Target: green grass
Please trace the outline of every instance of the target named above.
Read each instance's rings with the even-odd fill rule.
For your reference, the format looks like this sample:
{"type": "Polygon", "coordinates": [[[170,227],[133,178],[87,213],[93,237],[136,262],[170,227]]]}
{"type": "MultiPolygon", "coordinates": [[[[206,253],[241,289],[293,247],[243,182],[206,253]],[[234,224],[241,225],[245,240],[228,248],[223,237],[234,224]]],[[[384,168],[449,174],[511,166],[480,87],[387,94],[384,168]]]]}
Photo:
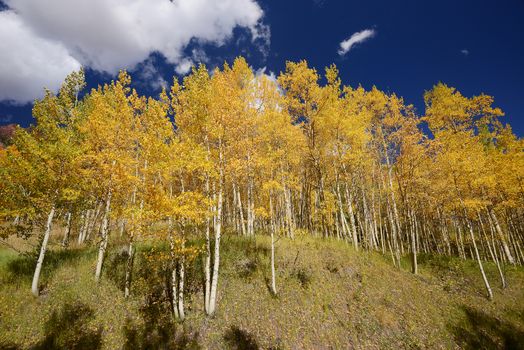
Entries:
{"type": "Polygon", "coordinates": [[[169,272],[164,264],[150,264],[145,256],[153,257],[166,247],[149,242],[138,245],[131,299],[125,300],[122,293],[125,257],[121,252],[121,244],[113,242],[105,263],[104,278],[98,286],[94,282],[96,248],[82,248],[65,250],[55,245],[46,257],[42,279],[42,295],[37,299],[30,294],[30,284],[35,259],[31,255],[20,256],[6,249],[0,249],[0,348],[23,349],[203,349],[378,348],[472,348],[524,348],[524,272],[522,268],[507,267],[508,288],[501,290],[496,267],[486,262],[487,273],[496,297],[490,303],[484,296],[484,288],[475,263],[452,258],[420,255],[419,276],[413,276],[408,269],[399,270],[392,267],[389,256],[366,252],[355,252],[351,246],[335,240],[323,240],[304,237],[296,240],[280,239],[276,245],[277,297],[270,294],[269,239],[265,236],[249,239],[228,235],[223,238],[217,312],[213,318],[205,317],[203,310],[201,259],[197,259],[187,270],[186,319],[184,323],[173,322],[170,305],[167,299],[165,284],[169,272]]]}

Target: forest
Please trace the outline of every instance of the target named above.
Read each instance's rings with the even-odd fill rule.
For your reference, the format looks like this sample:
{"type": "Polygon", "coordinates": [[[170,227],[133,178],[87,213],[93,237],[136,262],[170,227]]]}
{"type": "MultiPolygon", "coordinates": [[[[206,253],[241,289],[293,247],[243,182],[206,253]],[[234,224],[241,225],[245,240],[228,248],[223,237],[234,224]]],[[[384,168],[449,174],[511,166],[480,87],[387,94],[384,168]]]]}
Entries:
{"type": "MultiPolygon", "coordinates": [[[[471,293],[481,293],[488,303],[513,283],[522,291],[522,280],[508,278],[508,271],[521,271],[524,260],[524,143],[503,120],[504,113],[489,95],[467,96],[441,82],[423,94],[426,110],[420,111],[393,93],[344,85],[334,64],[321,73],[304,61],[286,63],[285,70],[276,77],[258,73],[241,57],[233,62],[211,70],[200,64],[180,81],[175,75],[172,85],[155,97],[141,96],[131,85],[131,76],[123,70],[114,81],[87,92],[83,70],[69,74],[57,93],[47,90],[44,97],[33,104],[34,125],[27,128],[15,127],[3,135],[0,150],[0,239],[5,248],[14,240],[34,242],[31,254],[27,254],[32,278],[15,289],[42,298],[46,291],[46,266],[51,245],[63,254],[81,249],[91,250],[87,264],[94,289],[111,273],[110,257],[112,246],[122,259],[121,294],[126,301],[143,290],[137,258],[164,272],[160,285],[174,323],[181,324],[195,312],[214,318],[225,294],[235,295],[235,290],[222,285],[224,249],[232,259],[236,242],[254,242],[261,237],[267,244],[267,292],[278,300],[287,281],[281,274],[285,251],[310,241],[345,247],[361,254],[374,254],[399,272],[420,276],[420,265],[430,257],[475,264],[475,278],[482,282],[471,293]],[[196,287],[202,298],[190,296],[196,287]],[[187,307],[187,300],[200,307],[187,307]]],[[[305,275],[298,279],[312,284],[305,275]]]]}

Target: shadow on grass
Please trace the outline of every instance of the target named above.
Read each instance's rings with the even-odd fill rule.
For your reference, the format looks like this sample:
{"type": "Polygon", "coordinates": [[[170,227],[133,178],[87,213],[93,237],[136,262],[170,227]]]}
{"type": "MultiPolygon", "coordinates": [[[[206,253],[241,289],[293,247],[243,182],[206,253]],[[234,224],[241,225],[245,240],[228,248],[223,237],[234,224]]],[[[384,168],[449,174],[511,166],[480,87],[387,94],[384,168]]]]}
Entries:
{"type": "Polygon", "coordinates": [[[105,263],[106,265],[105,271],[107,278],[113,282],[121,291],[124,291],[125,284],[125,280],[126,266],[128,258],[128,254],[127,247],[122,247],[109,252],[108,252],[105,263]]]}
{"type": "Polygon", "coordinates": [[[198,334],[186,331],[180,324],[180,326],[160,315],[157,315],[158,318],[152,319],[146,319],[143,326],[138,326],[128,319],[124,328],[126,340],[123,349],[171,349],[175,350],[190,349],[202,349],[198,342],[198,334]]]}
{"type": "MultiPolygon", "coordinates": [[[[171,300],[170,269],[168,264],[151,264],[147,262],[152,259],[157,260],[162,251],[144,251],[145,256],[140,257],[137,261],[135,273],[136,277],[132,292],[140,294],[143,301],[139,311],[144,322],[134,322],[128,318],[124,327],[124,332],[126,340],[123,349],[200,349],[201,347],[198,342],[198,333],[174,321],[171,300]]],[[[195,281],[197,274],[189,267],[186,272],[187,293],[188,297],[199,280],[195,281]]]]}
{"type": "MultiPolygon", "coordinates": [[[[42,280],[49,278],[57,268],[67,263],[71,263],[93,252],[82,248],[77,248],[75,249],[48,250],[46,253],[42,270],[42,280]]],[[[33,252],[32,254],[25,254],[17,257],[7,263],[6,268],[9,280],[14,281],[31,280],[33,276],[37,259],[37,252],[33,252]]]]}
{"type": "Polygon", "coordinates": [[[506,321],[502,321],[494,317],[483,312],[470,307],[464,306],[463,310],[466,316],[465,322],[457,326],[450,326],[456,342],[463,348],[468,349],[524,349],[524,333],[518,327],[511,323],[506,321]]]}
{"type": "MultiPolygon", "coordinates": [[[[94,329],[89,327],[89,322],[94,316],[93,310],[86,305],[81,303],[66,304],[60,311],[54,311],[50,318],[46,322],[44,326],[45,334],[44,339],[28,349],[35,350],[93,350],[100,349],[102,344],[102,330],[100,327],[94,329]]],[[[5,349],[17,350],[23,348],[15,344],[0,344],[0,348],[5,349]]]]}
{"type": "Polygon", "coordinates": [[[270,247],[262,242],[258,242],[256,238],[244,237],[236,235],[230,235],[224,237],[223,242],[221,249],[225,255],[234,255],[240,252],[241,254],[251,258],[269,257],[270,251],[270,247]]]}
{"type": "Polygon", "coordinates": [[[255,338],[248,332],[239,328],[236,326],[232,326],[224,335],[224,339],[226,343],[230,349],[239,350],[255,350],[260,349],[258,345],[255,338]]]}

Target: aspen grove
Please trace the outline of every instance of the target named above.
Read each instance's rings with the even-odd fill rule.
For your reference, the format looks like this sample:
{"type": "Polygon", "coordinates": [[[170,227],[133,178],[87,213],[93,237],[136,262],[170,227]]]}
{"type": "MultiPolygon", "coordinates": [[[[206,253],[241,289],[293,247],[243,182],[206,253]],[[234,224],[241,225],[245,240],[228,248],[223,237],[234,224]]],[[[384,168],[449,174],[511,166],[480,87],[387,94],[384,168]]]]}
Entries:
{"type": "Polygon", "coordinates": [[[170,269],[169,294],[176,319],[183,320],[187,312],[184,307],[185,277],[188,266],[201,259],[204,311],[213,316],[217,307],[220,280],[222,236],[232,234],[245,236],[270,235],[270,291],[276,295],[279,290],[276,261],[279,237],[293,238],[303,235],[336,239],[359,250],[380,252],[400,269],[402,257],[409,257],[413,274],[417,274],[417,256],[420,252],[475,260],[484,283],[486,298],[493,298],[492,283],[506,284],[504,264],[524,265],[524,141],[513,134],[511,127],[500,122],[503,112],[495,106],[493,97],[484,94],[468,98],[455,89],[441,83],[424,93],[425,111],[421,114],[394,93],[343,85],[333,64],[322,75],[304,61],[287,63],[285,70],[276,79],[254,71],[242,57],[211,71],[201,64],[181,81],[175,77],[171,87],[162,91],[158,98],[141,96],[131,87],[131,76],[121,71],[117,80],[86,93],[83,71],[70,73],[56,94],[50,91],[33,105],[34,125],[26,129],[17,127],[12,138],[0,150],[0,235],[4,238],[13,235],[39,238],[31,292],[39,296],[41,272],[53,227],[61,227],[63,247],[90,245],[98,247],[92,279],[98,281],[103,277],[108,245],[115,236],[126,237],[125,297],[133,293],[133,266],[137,242],[148,238],[164,242],[170,249],[163,259],[170,269]],[[489,281],[482,265],[491,260],[497,267],[501,281],[489,281]]]}

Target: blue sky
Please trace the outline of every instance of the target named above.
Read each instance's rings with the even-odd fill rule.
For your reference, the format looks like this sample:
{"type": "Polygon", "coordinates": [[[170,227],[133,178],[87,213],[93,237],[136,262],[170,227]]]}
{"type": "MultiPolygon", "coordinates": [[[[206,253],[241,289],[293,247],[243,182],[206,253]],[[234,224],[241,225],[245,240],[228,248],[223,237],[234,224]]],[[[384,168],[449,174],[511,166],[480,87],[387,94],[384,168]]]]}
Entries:
{"type": "Polygon", "coordinates": [[[423,93],[440,81],[457,88],[465,95],[470,96],[483,92],[494,96],[496,105],[505,111],[504,121],[510,123],[518,136],[524,136],[524,0],[493,1],[345,1],[325,0],[281,1],[225,0],[223,6],[211,9],[219,1],[211,0],[128,0],[92,0],[83,11],[85,19],[79,21],[74,6],[65,5],[76,1],[50,0],[36,6],[29,0],[7,0],[0,15],[0,59],[5,64],[0,73],[0,124],[17,123],[25,126],[31,123],[31,105],[26,103],[37,97],[43,86],[56,87],[67,70],[82,65],[86,67],[89,87],[94,87],[111,79],[118,68],[125,68],[132,72],[136,88],[146,94],[157,94],[161,85],[171,81],[174,74],[182,75],[192,63],[205,62],[210,68],[243,54],[253,67],[277,74],[284,68],[285,61],[305,59],[320,71],[332,62],[338,66],[344,83],[352,86],[377,87],[404,97],[407,102],[415,105],[419,113],[423,113],[423,93]],[[341,54],[341,43],[356,33],[362,33],[355,38],[365,39],[341,54]],[[129,14],[130,22],[118,22],[120,13],[129,14]],[[130,2],[139,9],[127,10],[130,2]],[[116,12],[116,17],[99,15],[116,12]],[[26,76],[33,72],[37,79],[31,79],[26,76]]]}

